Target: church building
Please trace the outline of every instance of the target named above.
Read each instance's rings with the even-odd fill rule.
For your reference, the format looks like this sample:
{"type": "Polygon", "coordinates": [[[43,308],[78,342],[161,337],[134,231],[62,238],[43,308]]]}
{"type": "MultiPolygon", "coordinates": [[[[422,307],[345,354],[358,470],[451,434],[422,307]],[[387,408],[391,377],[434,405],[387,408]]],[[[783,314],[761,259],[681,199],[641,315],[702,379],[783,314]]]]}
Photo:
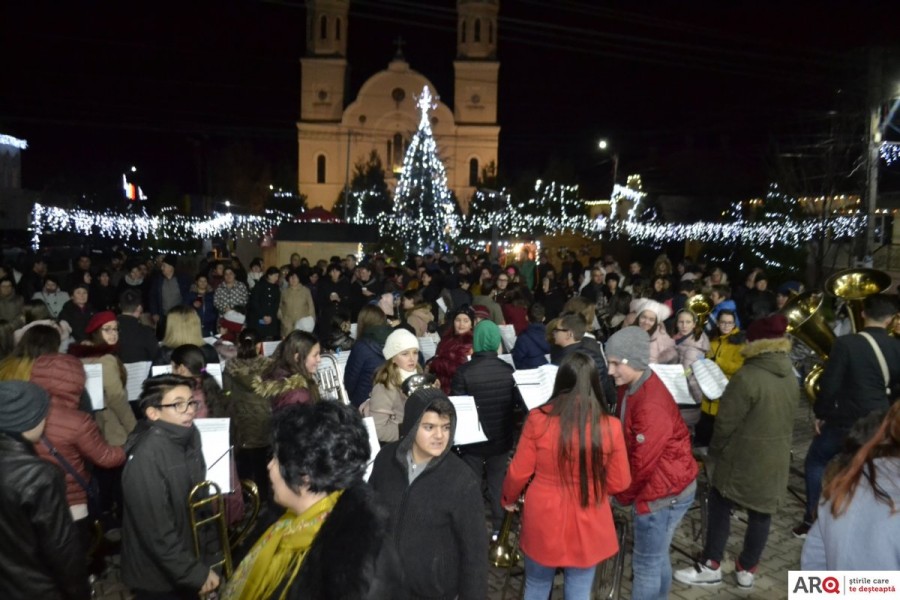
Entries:
{"type": "MultiPolygon", "coordinates": [[[[393,190],[399,177],[405,151],[418,126],[420,116],[415,99],[427,85],[436,99],[442,95],[424,75],[410,68],[400,49],[386,69],[373,75],[362,85],[356,98],[347,97],[347,50],[349,0],[307,0],[306,56],[301,59],[301,109],[298,125],[298,165],[299,193],[307,195],[307,206],[331,209],[351,178],[356,164],[367,159],[373,149],[378,152],[387,173],[388,184],[393,190]]],[[[497,122],[497,94],[499,63],[497,59],[497,18],[500,0],[457,0],[457,57],[453,64],[455,75],[452,108],[440,100],[431,114],[432,126],[439,153],[447,171],[448,183],[465,211],[483,169],[491,164],[497,165],[499,126],[497,122]]]]}

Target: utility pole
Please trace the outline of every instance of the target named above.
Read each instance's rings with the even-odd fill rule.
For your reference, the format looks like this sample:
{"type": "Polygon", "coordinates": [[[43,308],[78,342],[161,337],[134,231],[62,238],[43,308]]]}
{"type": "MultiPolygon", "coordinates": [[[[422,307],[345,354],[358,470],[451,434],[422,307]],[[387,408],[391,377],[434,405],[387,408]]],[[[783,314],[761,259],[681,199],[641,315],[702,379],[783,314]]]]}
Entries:
{"type": "Polygon", "coordinates": [[[350,193],[350,162],[351,140],[351,130],[347,129],[346,170],[344,196],[344,215],[343,219],[346,224],[348,221],[349,199],[350,193]]]}
{"type": "Polygon", "coordinates": [[[882,61],[881,50],[877,48],[871,48],[869,58],[869,125],[867,155],[866,219],[866,229],[865,242],[859,257],[865,267],[871,267],[874,261],[875,243],[875,229],[878,183],[878,173],[880,157],[880,147],[882,135],[881,126],[881,116],[883,95],[882,88],[882,61]]]}

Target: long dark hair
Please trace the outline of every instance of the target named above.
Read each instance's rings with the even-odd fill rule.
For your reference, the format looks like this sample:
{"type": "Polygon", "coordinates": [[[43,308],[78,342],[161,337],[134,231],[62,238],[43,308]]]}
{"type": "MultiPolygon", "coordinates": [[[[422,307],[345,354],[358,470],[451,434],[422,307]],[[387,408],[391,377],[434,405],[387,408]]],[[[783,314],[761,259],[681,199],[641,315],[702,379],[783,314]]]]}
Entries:
{"type": "Polygon", "coordinates": [[[578,463],[578,487],[581,507],[586,507],[592,502],[599,503],[603,497],[606,484],[606,475],[603,456],[603,437],[601,431],[601,419],[607,414],[605,397],[600,383],[599,374],[594,360],[585,353],[577,351],[565,357],[559,366],[550,402],[540,409],[547,415],[559,417],[560,429],[558,467],[563,480],[568,478],[572,465],[578,463]],[[577,456],[574,449],[577,441],[577,456]]]}
{"type": "Polygon", "coordinates": [[[170,360],[174,366],[184,366],[191,374],[197,387],[202,391],[211,416],[221,416],[224,412],[224,394],[216,379],[206,371],[206,359],[200,347],[190,344],[184,344],[174,349],[170,360]]]}
{"type": "Polygon", "coordinates": [[[839,472],[828,482],[823,491],[823,498],[832,502],[831,512],[834,517],[838,517],[845,513],[852,500],[861,479],[864,476],[871,487],[876,500],[889,506],[892,515],[899,511],[892,498],[877,481],[876,470],[874,462],[875,458],[900,458],[900,403],[895,402],[889,410],[875,434],[858,450],[846,467],[839,472]]]}
{"type": "Polygon", "coordinates": [[[271,358],[272,362],[263,375],[263,379],[279,371],[285,371],[290,376],[298,374],[302,375],[306,381],[311,394],[314,399],[318,399],[318,390],[317,381],[314,373],[309,373],[306,368],[305,363],[307,357],[316,344],[320,343],[313,334],[300,330],[294,330],[286,337],[282,341],[277,347],[271,358]]]}

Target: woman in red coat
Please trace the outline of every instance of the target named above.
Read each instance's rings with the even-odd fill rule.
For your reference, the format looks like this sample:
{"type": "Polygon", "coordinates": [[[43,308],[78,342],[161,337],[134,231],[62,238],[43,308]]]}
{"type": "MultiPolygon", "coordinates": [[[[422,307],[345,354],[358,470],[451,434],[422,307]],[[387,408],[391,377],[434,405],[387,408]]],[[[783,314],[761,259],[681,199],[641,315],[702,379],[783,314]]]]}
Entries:
{"type": "Polygon", "coordinates": [[[441,384],[441,388],[446,394],[450,394],[450,384],[457,369],[461,365],[466,363],[472,353],[473,333],[475,319],[473,309],[466,304],[458,309],[447,332],[437,347],[435,355],[427,365],[427,370],[435,375],[441,384]]]}
{"type": "Polygon", "coordinates": [[[515,510],[516,501],[533,475],[526,493],[520,546],[525,556],[525,600],[545,599],[549,596],[556,567],[564,567],[566,600],[589,600],[596,564],[616,554],[619,549],[608,496],[626,490],[632,481],[620,422],[605,412],[606,403],[593,358],[581,352],[574,352],[565,358],[559,368],[550,402],[529,412],[514,456],[504,482],[501,502],[507,510],[515,510]]]}

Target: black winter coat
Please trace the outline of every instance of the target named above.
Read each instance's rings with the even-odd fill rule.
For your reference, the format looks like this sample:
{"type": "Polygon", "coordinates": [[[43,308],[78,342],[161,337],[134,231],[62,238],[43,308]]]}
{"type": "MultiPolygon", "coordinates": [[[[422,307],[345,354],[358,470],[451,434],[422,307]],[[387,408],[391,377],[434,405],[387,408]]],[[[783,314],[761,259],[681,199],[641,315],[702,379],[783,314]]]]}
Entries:
{"type": "MultiPolygon", "coordinates": [[[[408,475],[407,458],[422,416],[432,400],[423,398],[424,394],[414,393],[407,401],[400,441],[385,445],[376,457],[369,482],[390,511],[390,535],[401,561],[405,577],[404,589],[411,597],[435,600],[483,600],[487,597],[488,543],[480,482],[471,468],[447,448],[441,456],[430,461],[423,472],[410,484],[408,475]]],[[[455,412],[451,418],[451,441],[456,429],[455,412]]]]}
{"type": "Polygon", "coordinates": [[[322,526],[303,561],[301,568],[287,595],[288,600],[403,600],[407,597],[402,586],[403,573],[394,545],[390,543],[388,527],[389,517],[387,510],[376,502],[374,491],[364,482],[345,490],[322,526]]]}
{"type": "Polygon", "coordinates": [[[603,347],[597,340],[591,337],[585,336],[580,341],[563,348],[556,346],[552,346],[551,359],[552,364],[559,365],[566,356],[571,353],[576,351],[580,351],[585,353],[592,357],[598,369],[600,381],[608,406],[615,406],[617,395],[615,384],[608,371],[608,365],[603,347]]]}
{"type": "Polygon", "coordinates": [[[126,444],[128,459],[122,477],[124,505],[122,543],[122,580],[130,589],[151,592],[198,592],[207,579],[209,568],[195,553],[187,503],[192,487],[205,479],[205,463],[202,455],[200,435],[195,426],[189,428],[160,421],[154,421],[135,430],[126,444]]]}
{"type": "Polygon", "coordinates": [[[257,329],[262,339],[275,340],[280,339],[281,331],[280,321],[277,316],[281,298],[281,292],[279,286],[270,282],[264,277],[254,286],[249,298],[246,319],[247,327],[257,329]],[[265,324],[261,321],[267,316],[271,318],[270,324],[265,324]]]}
{"type": "Polygon", "coordinates": [[[498,357],[495,351],[475,352],[469,361],[458,368],[451,382],[451,395],[468,395],[473,396],[484,433],[489,441],[478,444],[472,444],[459,447],[463,453],[481,456],[492,456],[508,452],[512,449],[514,433],[514,409],[519,398],[513,376],[514,368],[498,357]]]}
{"type": "Polygon", "coordinates": [[[136,362],[155,361],[160,354],[160,346],[156,338],[154,329],[144,325],[135,317],[128,315],[119,315],[117,319],[119,327],[119,358],[126,364],[136,362]]]}
{"type": "Polygon", "coordinates": [[[888,408],[900,385],[900,340],[890,337],[883,327],[867,327],[862,330],[869,333],[875,340],[883,354],[888,368],[892,391],[889,395],[885,389],[885,381],[875,353],[868,341],[858,334],[841,335],[836,339],[820,380],[820,392],[814,406],[816,417],[824,420],[831,426],[850,427],[859,419],[876,410],[888,408]]]}
{"type": "Polygon", "coordinates": [[[23,439],[0,433],[0,546],[0,596],[5,600],[81,600],[91,597],[83,550],[76,539],[66,495],[63,473],[57,466],[38,457],[32,445],[23,439]]]}

